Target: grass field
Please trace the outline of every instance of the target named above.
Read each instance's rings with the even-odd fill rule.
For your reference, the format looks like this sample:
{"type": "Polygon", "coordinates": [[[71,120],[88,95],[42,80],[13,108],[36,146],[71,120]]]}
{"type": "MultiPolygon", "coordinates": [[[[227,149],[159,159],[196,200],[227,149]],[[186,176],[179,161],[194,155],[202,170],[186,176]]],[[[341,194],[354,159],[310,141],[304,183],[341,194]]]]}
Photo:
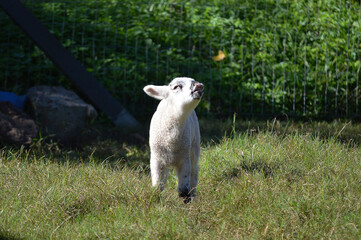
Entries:
{"type": "Polygon", "coordinates": [[[177,197],[175,173],[171,175],[165,191],[160,193],[151,188],[148,164],[149,150],[146,144],[133,144],[129,141],[123,142],[114,138],[97,138],[91,143],[76,149],[61,147],[56,144],[39,141],[29,148],[1,147],[0,155],[0,239],[230,239],[361,239],[361,125],[337,121],[330,123],[318,122],[308,123],[280,122],[216,121],[200,120],[203,138],[200,166],[200,176],[197,201],[186,205],[177,197]]]}

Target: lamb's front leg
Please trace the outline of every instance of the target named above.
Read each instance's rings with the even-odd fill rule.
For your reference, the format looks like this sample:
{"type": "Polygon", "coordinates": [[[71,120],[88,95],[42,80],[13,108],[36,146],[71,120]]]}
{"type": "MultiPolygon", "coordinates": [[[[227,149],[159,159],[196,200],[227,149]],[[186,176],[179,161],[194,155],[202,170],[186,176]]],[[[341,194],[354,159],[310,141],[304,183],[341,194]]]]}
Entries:
{"type": "Polygon", "coordinates": [[[150,162],[151,174],[152,182],[152,186],[155,187],[159,185],[159,188],[162,192],[164,188],[167,181],[168,175],[168,168],[163,164],[155,157],[151,157],[150,162]]]}
{"type": "Polygon", "coordinates": [[[191,192],[190,183],[191,167],[191,163],[190,158],[188,158],[183,161],[177,166],[176,165],[176,170],[178,178],[178,190],[179,196],[183,198],[184,199],[184,203],[188,203],[191,199],[190,198],[190,190],[191,192]]]}

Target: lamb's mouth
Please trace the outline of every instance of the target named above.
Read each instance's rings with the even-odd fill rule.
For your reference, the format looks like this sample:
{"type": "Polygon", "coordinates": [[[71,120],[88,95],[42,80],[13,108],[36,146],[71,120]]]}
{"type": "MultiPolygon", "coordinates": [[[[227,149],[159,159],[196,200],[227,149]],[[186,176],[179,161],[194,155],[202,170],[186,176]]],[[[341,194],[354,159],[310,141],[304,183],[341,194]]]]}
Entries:
{"type": "Polygon", "coordinates": [[[194,90],[191,92],[191,94],[193,98],[193,99],[200,100],[203,95],[203,91],[197,90],[198,89],[194,90]]]}
{"type": "Polygon", "coordinates": [[[194,86],[194,88],[191,92],[191,97],[192,95],[193,99],[200,100],[203,95],[203,93],[204,85],[198,82],[195,82],[193,86],[194,86]]]}

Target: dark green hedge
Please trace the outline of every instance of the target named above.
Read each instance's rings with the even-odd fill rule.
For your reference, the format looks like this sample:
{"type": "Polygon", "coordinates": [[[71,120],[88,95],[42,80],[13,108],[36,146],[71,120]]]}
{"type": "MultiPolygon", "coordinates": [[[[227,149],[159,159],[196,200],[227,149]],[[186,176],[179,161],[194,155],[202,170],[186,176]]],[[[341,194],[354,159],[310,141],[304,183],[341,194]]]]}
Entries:
{"type": "MultiPolygon", "coordinates": [[[[67,0],[24,1],[26,5],[91,72],[137,117],[148,116],[154,109],[155,102],[147,97],[142,91],[143,86],[150,83],[165,84],[176,76],[190,76],[206,85],[206,94],[199,109],[200,114],[229,115],[236,111],[240,115],[260,115],[265,116],[283,114],[302,116],[354,116],[360,113],[359,101],[361,93],[358,86],[361,63],[360,51],[361,13],[360,3],[356,1],[338,1],[334,0],[308,1],[265,0],[251,1],[186,1],[164,0],[160,1],[100,0],[77,1],[67,0]],[[219,62],[211,60],[221,49],[227,57],[219,62]]],[[[20,92],[35,84],[61,84],[71,88],[70,83],[55,69],[50,61],[1,13],[0,22],[3,30],[0,34],[0,77],[4,89],[20,92]]]]}

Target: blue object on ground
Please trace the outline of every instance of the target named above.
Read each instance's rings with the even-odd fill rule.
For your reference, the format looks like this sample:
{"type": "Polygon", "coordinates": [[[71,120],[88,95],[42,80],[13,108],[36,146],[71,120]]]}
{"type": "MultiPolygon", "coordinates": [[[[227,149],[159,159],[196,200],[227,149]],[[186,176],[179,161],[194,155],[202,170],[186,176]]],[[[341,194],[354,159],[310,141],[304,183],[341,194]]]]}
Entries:
{"type": "Polygon", "coordinates": [[[25,103],[26,99],[26,95],[23,95],[19,96],[11,92],[8,92],[0,91],[0,102],[5,101],[7,101],[11,103],[15,106],[23,110],[24,108],[25,103]]]}

